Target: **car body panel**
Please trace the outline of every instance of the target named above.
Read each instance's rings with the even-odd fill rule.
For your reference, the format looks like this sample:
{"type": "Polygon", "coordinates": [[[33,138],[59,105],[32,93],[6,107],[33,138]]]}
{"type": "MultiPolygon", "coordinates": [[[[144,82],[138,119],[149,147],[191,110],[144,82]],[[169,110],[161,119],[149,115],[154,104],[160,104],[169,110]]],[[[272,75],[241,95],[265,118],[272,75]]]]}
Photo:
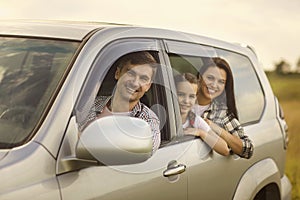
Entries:
{"type": "Polygon", "coordinates": [[[163,176],[163,172],[167,167],[168,163],[176,159],[178,163],[184,163],[183,159],[179,157],[178,152],[182,152],[185,147],[182,145],[172,145],[172,146],[159,149],[150,159],[145,162],[138,164],[114,166],[96,166],[58,176],[61,187],[61,191],[63,199],[90,199],[94,198],[105,199],[141,199],[187,199],[187,174],[184,172],[174,179],[177,181],[168,180],[168,178],[163,176]],[[77,193],[78,190],[85,191],[81,193],[77,193]]]}
{"type": "Polygon", "coordinates": [[[58,186],[55,173],[55,167],[56,163],[55,159],[51,156],[47,150],[39,144],[32,141],[26,145],[16,149],[11,150],[5,158],[1,160],[0,166],[1,172],[1,178],[2,182],[1,186],[0,195],[1,199],[18,199],[22,198],[31,199],[59,199],[60,197],[59,187],[58,186]]]}
{"type": "Polygon", "coordinates": [[[259,161],[259,162],[254,164],[251,168],[250,167],[244,175],[243,175],[235,194],[234,199],[235,200],[245,200],[250,198],[254,198],[253,193],[253,191],[257,191],[257,192],[267,184],[271,182],[271,183],[275,183],[279,186],[281,184],[277,181],[280,180],[280,175],[277,168],[276,164],[269,158],[267,158],[267,159],[259,161]]]}

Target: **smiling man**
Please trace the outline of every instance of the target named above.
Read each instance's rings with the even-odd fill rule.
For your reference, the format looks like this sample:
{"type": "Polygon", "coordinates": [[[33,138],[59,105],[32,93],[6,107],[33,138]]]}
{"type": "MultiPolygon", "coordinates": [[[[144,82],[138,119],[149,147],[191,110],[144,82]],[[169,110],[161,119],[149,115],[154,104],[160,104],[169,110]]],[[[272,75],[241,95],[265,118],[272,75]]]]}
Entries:
{"type": "Polygon", "coordinates": [[[125,55],[118,59],[114,65],[116,67],[115,76],[117,83],[113,92],[112,96],[100,96],[96,98],[94,107],[89,117],[89,121],[99,118],[112,115],[121,115],[135,117],[145,120],[150,125],[153,136],[153,148],[152,152],[156,151],[160,145],[160,135],[159,120],[155,113],[144,104],[140,102],[140,98],[150,89],[153,79],[156,73],[157,63],[153,56],[148,52],[143,51],[139,52],[135,52],[125,55]]]}

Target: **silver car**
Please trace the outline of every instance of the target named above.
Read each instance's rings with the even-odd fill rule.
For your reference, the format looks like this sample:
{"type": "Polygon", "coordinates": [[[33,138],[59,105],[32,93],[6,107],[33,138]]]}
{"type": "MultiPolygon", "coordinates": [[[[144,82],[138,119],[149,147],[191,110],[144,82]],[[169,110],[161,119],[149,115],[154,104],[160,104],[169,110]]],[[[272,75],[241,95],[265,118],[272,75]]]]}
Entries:
{"type": "Polygon", "coordinates": [[[1,21],[0,26],[0,175],[0,199],[60,199],[64,200],[85,199],[154,199],[159,200],[174,199],[187,200],[200,199],[211,200],[228,199],[241,200],[260,199],[271,200],[282,199],[287,200],[291,198],[291,185],[284,173],[287,144],[287,127],[279,104],[262,69],[252,48],[195,35],[168,30],[113,24],[49,21],[1,21]],[[183,134],[182,125],[173,77],[174,73],[187,71],[194,72],[200,67],[204,58],[216,56],[226,57],[232,68],[235,84],[235,98],[240,120],[247,134],[254,144],[254,155],[249,159],[244,159],[234,155],[224,157],[212,150],[200,139],[183,134]],[[127,53],[143,50],[153,52],[160,64],[154,84],[141,100],[156,113],[160,120],[161,144],[158,150],[152,154],[152,140],[149,125],[140,119],[128,117],[109,117],[96,120],[84,129],[79,128],[84,122],[98,93],[112,93],[115,82],[111,67],[116,60],[127,53]]]}

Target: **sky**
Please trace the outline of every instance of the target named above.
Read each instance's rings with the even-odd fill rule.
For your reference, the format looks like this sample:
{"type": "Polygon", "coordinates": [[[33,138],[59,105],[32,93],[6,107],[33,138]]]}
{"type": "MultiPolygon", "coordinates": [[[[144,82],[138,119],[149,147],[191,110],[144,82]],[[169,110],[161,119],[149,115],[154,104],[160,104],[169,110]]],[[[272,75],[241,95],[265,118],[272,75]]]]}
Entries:
{"type": "Polygon", "coordinates": [[[0,19],[33,19],[62,20],[89,21],[95,21],[119,23],[130,24],[148,27],[162,28],[197,34],[232,42],[246,44],[253,46],[257,53],[260,61],[265,70],[273,70],[275,64],[282,60],[290,63],[294,68],[300,56],[300,0],[191,0],[178,1],[174,0],[153,0],[149,1],[143,0],[55,0],[28,0],[24,1],[16,0],[0,0],[0,19]]]}

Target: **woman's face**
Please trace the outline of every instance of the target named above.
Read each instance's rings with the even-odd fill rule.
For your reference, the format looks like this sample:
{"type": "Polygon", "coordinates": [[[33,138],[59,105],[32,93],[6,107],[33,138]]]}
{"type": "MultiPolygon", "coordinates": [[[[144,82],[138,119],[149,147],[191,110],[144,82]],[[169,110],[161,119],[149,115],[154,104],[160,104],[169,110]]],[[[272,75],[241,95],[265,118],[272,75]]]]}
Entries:
{"type": "Polygon", "coordinates": [[[214,66],[212,66],[207,69],[202,76],[202,79],[200,80],[199,91],[200,98],[198,98],[198,102],[200,103],[209,104],[212,100],[221,95],[225,88],[226,81],[227,77],[226,71],[218,67],[214,66]]]}
{"type": "Polygon", "coordinates": [[[180,82],[176,85],[178,100],[181,114],[187,114],[191,109],[194,105],[196,101],[197,95],[196,97],[197,89],[197,84],[194,84],[187,81],[183,81],[185,82],[180,82]]]}

